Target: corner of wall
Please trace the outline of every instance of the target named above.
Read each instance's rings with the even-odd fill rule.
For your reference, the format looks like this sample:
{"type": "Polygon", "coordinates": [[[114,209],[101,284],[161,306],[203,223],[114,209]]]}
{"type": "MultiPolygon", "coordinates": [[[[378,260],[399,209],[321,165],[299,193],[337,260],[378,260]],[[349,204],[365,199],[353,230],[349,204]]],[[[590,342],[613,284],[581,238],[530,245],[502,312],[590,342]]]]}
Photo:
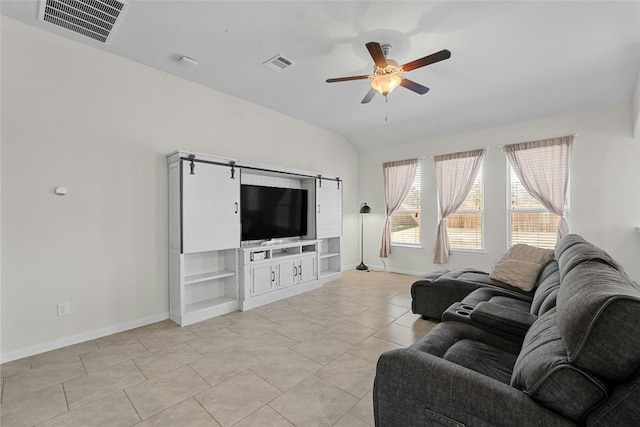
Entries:
{"type": "Polygon", "coordinates": [[[634,91],[632,97],[632,134],[635,139],[640,139],[640,72],[639,72],[634,91]]]}

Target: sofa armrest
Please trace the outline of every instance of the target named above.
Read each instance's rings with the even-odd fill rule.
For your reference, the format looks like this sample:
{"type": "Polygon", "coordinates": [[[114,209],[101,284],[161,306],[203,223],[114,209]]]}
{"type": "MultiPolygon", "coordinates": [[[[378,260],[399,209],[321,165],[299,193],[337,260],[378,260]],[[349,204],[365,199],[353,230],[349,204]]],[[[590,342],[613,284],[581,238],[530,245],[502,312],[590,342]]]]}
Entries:
{"type": "Polygon", "coordinates": [[[516,335],[524,337],[524,336],[537,317],[530,313],[514,309],[506,306],[485,301],[480,303],[471,311],[470,316],[471,321],[475,324],[484,325],[516,335]]]}
{"type": "Polygon", "coordinates": [[[378,361],[373,396],[375,422],[377,427],[398,426],[435,426],[450,425],[482,427],[549,427],[576,426],[573,422],[535,402],[523,392],[491,378],[433,355],[410,348],[389,351],[382,354],[378,361]]]}
{"type": "Polygon", "coordinates": [[[411,288],[412,302],[412,313],[419,314],[426,318],[432,318],[440,320],[444,311],[455,302],[460,301],[473,291],[481,287],[478,283],[463,281],[452,278],[442,277],[432,281],[423,279],[413,283],[411,288]]]}

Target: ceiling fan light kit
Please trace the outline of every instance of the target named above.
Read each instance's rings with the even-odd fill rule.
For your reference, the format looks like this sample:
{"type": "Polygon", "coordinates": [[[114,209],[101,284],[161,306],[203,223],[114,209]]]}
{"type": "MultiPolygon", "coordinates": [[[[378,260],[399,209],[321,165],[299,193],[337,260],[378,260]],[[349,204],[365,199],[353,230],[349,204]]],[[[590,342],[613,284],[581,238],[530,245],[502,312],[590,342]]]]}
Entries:
{"type": "Polygon", "coordinates": [[[398,74],[395,73],[391,74],[386,74],[380,75],[372,79],[371,84],[372,88],[374,89],[385,97],[393,91],[396,87],[400,86],[402,78],[398,74]]]}
{"type": "Polygon", "coordinates": [[[365,75],[326,79],[327,83],[366,79],[370,79],[372,89],[366,94],[361,103],[369,103],[374,96],[376,92],[382,94],[386,98],[396,87],[401,86],[418,94],[422,95],[428,92],[429,88],[415,82],[404,77],[403,74],[412,70],[450,58],[451,52],[446,49],[401,65],[393,59],[386,59],[391,49],[391,45],[381,45],[376,42],[368,42],[366,46],[375,64],[372,75],[365,75]]]}

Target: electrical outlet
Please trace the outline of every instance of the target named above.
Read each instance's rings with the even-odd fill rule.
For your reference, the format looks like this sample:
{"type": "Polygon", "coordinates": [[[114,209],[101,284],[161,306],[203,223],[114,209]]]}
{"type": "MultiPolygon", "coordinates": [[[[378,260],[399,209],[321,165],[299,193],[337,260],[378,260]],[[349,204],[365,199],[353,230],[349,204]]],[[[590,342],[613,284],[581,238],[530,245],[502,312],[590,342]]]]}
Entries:
{"type": "Polygon", "coordinates": [[[70,304],[69,302],[65,302],[63,303],[58,303],[57,306],[57,315],[60,316],[66,315],[70,314],[70,304]]]}

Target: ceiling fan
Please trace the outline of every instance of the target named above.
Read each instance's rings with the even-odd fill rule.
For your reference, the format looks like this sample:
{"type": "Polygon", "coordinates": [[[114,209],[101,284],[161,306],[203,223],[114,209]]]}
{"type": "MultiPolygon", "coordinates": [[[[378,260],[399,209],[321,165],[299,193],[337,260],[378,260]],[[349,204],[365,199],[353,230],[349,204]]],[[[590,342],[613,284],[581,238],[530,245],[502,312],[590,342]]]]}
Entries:
{"type": "Polygon", "coordinates": [[[392,46],[388,45],[381,45],[376,42],[368,42],[366,46],[375,63],[372,75],[364,75],[336,78],[326,79],[327,83],[366,79],[371,79],[371,88],[360,103],[364,104],[369,103],[378,92],[386,97],[389,94],[398,86],[402,86],[418,94],[422,95],[428,92],[429,88],[415,82],[404,77],[403,74],[412,70],[450,58],[451,52],[446,49],[401,65],[392,59],[386,59],[392,46]]]}

